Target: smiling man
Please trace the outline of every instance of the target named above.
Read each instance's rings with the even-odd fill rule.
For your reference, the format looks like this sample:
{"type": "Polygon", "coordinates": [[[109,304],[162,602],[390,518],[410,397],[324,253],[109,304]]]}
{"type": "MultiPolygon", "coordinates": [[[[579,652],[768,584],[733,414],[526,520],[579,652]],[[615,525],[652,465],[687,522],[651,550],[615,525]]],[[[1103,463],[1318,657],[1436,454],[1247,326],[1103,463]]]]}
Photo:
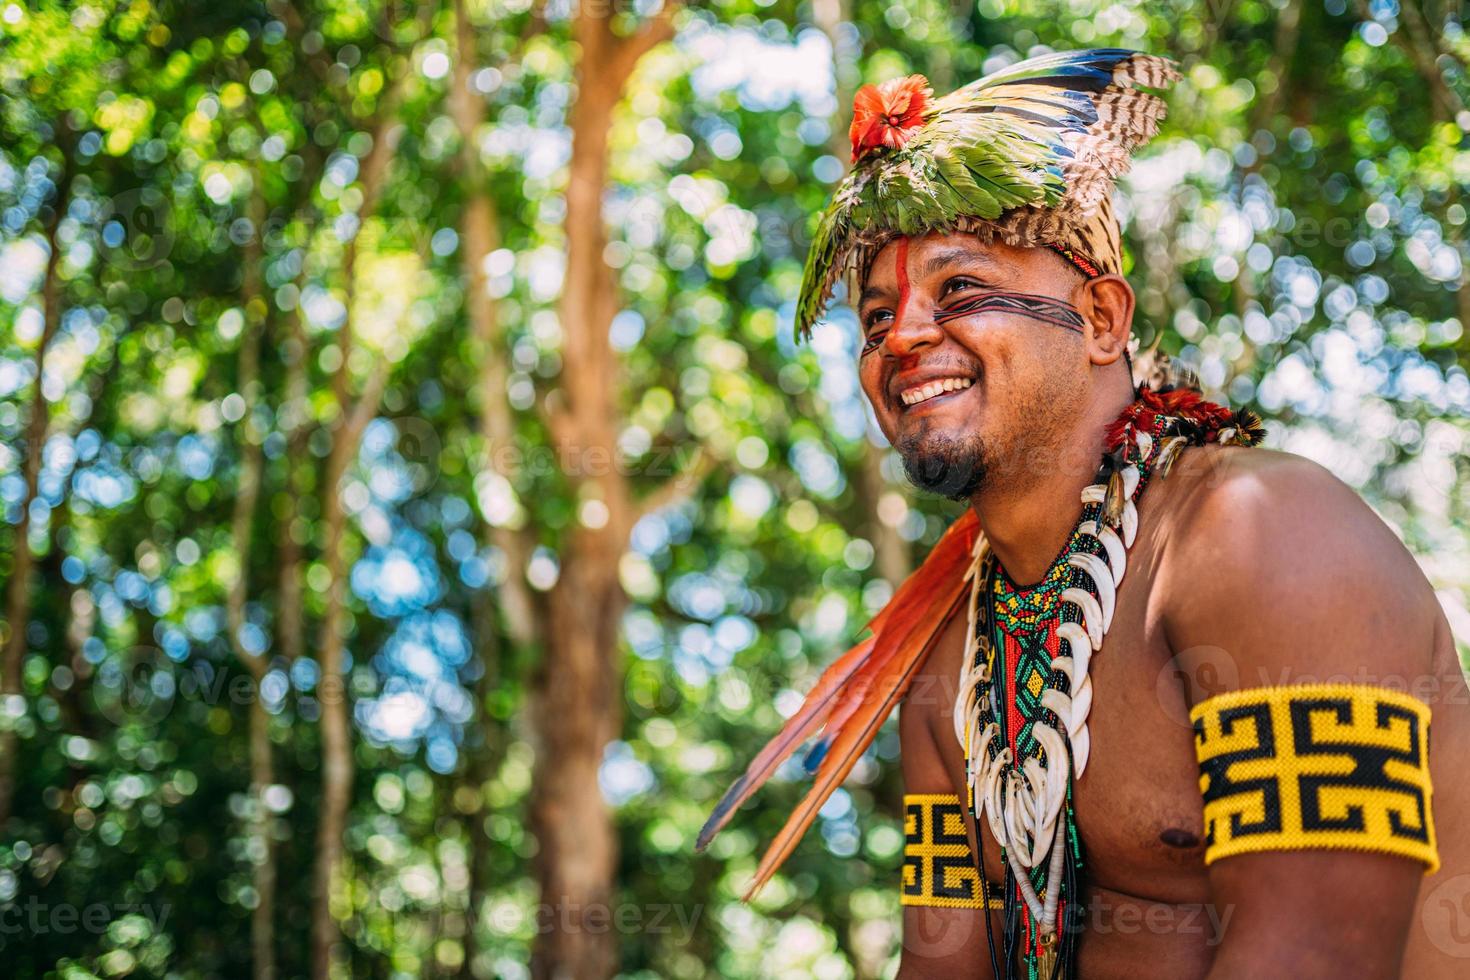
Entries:
{"type": "Polygon", "coordinates": [[[936,101],[918,75],[859,93],[852,133],[856,166],[821,221],[798,310],[805,331],[842,275],[853,285],[864,335],[859,374],[879,424],[916,485],[970,505],[870,625],[873,634],[831,665],[799,710],[720,803],[701,837],[701,847],[796,747],[817,735],[808,763],[816,782],[757,868],[752,892],[772,876],[899,701],[905,828],[903,977],[1447,977],[1461,975],[1470,940],[1441,920],[1470,893],[1465,784],[1449,768],[1470,746],[1470,707],[1447,625],[1428,582],[1393,533],[1343,484],[1309,461],[1256,448],[1260,421],[1204,401],[1190,384],[1164,370],[1136,385],[1127,351],[1134,309],[1107,195],[1132,150],[1154,134],[1163,103],[1135,86],[1161,87],[1178,76],[1163,59],[1100,49],[1036,58],[936,101]]]}

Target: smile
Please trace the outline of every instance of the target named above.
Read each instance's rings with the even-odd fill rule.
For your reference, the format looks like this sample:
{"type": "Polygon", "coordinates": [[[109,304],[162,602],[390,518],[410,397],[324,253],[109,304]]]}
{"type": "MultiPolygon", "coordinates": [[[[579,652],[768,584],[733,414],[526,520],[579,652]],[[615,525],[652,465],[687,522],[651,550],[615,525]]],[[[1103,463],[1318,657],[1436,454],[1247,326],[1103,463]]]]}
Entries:
{"type": "Polygon", "coordinates": [[[905,389],[900,394],[900,400],[907,406],[914,406],[945,393],[967,389],[973,385],[973,378],[951,377],[937,379],[905,389]]]}

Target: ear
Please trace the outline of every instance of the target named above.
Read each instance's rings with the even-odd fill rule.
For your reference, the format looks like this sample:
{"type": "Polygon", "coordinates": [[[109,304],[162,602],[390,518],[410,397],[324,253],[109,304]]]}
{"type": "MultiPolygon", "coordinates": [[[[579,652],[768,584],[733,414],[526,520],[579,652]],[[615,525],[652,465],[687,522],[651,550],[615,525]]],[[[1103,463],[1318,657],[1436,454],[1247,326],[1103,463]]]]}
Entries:
{"type": "Polygon", "coordinates": [[[1135,305],[1135,295],[1127,281],[1120,275],[1110,274],[1087,280],[1078,290],[1078,309],[1085,322],[1084,337],[1087,343],[1090,361],[1097,365],[1109,365],[1121,358],[1127,348],[1135,305]]]}

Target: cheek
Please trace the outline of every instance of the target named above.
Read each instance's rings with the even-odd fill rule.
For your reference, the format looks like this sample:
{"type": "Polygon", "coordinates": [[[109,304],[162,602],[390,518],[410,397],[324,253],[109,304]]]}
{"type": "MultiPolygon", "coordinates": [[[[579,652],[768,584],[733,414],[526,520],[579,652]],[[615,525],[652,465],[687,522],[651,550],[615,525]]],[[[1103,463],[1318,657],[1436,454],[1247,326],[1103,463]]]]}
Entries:
{"type": "Polygon", "coordinates": [[[875,354],[871,354],[861,360],[858,367],[858,374],[860,385],[864,393],[880,415],[887,409],[886,401],[881,392],[882,380],[881,356],[875,354]]]}

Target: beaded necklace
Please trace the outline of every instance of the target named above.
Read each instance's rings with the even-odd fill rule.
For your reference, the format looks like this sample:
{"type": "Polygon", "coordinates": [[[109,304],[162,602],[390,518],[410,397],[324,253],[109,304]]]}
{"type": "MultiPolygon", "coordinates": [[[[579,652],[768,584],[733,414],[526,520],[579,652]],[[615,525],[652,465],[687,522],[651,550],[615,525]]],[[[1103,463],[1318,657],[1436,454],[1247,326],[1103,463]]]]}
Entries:
{"type": "MultiPolygon", "coordinates": [[[[956,735],[965,754],[970,807],[978,823],[983,813],[1005,859],[1003,959],[999,959],[987,916],[987,935],[994,976],[1038,980],[1075,976],[1077,944],[1081,934],[1084,855],[1073,806],[1073,783],[1084,775],[1091,750],[1087,720],[1094,694],[1088,667],[1112,622],[1119,587],[1138,528],[1137,501],[1155,473],[1164,475],[1185,446],[1214,442],[1253,445],[1261,435],[1260,421],[1248,412],[1232,413],[1183,389],[1156,394],[1146,388],[1110,428],[1097,480],[1081,492],[1082,514],[1066,544],[1038,584],[1020,588],[1004,573],[981,533],[974,549],[968,639],[954,714],[956,735]]],[[[980,880],[988,893],[981,849],[980,880]]]]}

